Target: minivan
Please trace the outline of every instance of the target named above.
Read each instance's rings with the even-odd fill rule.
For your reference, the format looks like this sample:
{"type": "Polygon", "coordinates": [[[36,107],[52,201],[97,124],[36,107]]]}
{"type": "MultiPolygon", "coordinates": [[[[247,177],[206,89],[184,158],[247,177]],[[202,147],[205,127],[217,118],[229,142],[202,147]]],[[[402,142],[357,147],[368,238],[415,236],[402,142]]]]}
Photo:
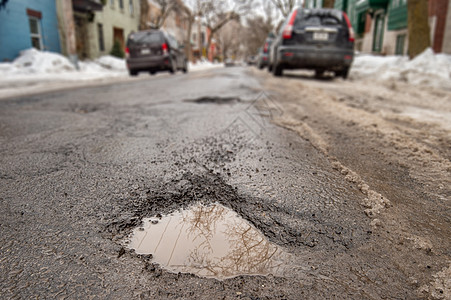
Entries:
{"type": "Polygon", "coordinates": [[[174,74],[177,70],[181,70],[186,73],[188,70],[188,63],[185,54],[184,47],[180,45],[173,36],[161,30],[154,29],[150,30],[140,31],[130,34],[128,37],[126,47],[126,61],[127,67],[131,76],[136,76],[139,72],[144,71],[148,72],[153,75],[158,71],[168,71],[174,74]]]}

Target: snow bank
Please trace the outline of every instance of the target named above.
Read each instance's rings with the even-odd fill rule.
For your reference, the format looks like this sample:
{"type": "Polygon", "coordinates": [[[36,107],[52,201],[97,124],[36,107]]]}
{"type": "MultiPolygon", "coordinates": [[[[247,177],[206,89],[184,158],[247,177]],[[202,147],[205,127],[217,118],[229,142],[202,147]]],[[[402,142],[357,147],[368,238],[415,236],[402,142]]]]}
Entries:
{"type": "Polygon", "coordinates": [[[214,68],[219,67],[223,67],[223,64],[217,63],[213,63],[207,60],[200,60],[195,63],[193,63],[189,62],[188,65],[189,71],[199,71],[214,68]]]}
{"type": "Polygon", "coordinates": [[[73,71],[75,71],[75,68],[67,58],[59,54],[50,52],[42,52],[33,48],[26,50],[22,51],[20,55],[17,59],[13,61],[10,71],[14,74],[32,74],[55,73],[63,73],[73,71]]]}
{"type": "Polygon", "coordinates": [[[108,56],[103,56],[95,60],[95,63],[107,69],[118,71],[126,71],[127,69],[125,60],[113,56],[107,55],[108,56]]]}
{"type": "Polygon", "coordinates": [[[60,54],[51,52],[41,51],[32,48],[20,52],[20,56],[11,63],[0,63],[0,72],[3,80],[11,81],[30,80],[68,80],[83,80],[102,79],[127,75],[126,71],[125,60],[109,56],[103,56],[94,61],[83,62],[79,62],[79,70],[77,70],[68,58],[60,54]]]}
{"type": "MultiPolygon", "coordinates": [[[[51,52],[41,51],[31,48],[21,52],[19,57],[11,63],[0,63],[0,70],[1,80],[8,81],[33,80],[37,81],[42,80],[78,81],[98,79],[105,79],[115,77],[128,77],[128,74],[125,60],[108,55],[99,58],[93,61],[79,61],[79,71],[74,66],[66,57],[60,54],[51,52]]],[[[222,66],[222,64],[214,64],[208,61],[202,60],[194,64],[189,63],[189,71],[197,71],[222,66]]]]}
{"type": "Polygon", "coordinates": [[[371,79],[387,81],[401,81],[416,85],[424,85],[448,89],[451,89],[451,55],[441,54],[434,54],[432,49],[429,48],[411,61],[405,56],[385,56],[361,55],[356,57],[351,68],[350,77],[355,80],[364,79],[371,79]]]}

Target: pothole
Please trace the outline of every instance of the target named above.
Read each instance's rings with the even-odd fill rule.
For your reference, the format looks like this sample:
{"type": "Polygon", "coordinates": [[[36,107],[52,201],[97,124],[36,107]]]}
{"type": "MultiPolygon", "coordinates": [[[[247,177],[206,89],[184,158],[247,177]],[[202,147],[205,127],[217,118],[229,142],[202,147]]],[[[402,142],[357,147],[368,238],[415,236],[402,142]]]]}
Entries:
{"type": "Polygon", "coordinates": [[[215,104],[228,104],[241,101],[240,98],[234,97],[200,97],[202,98],[183,100],[186,102],[192,102],[200,104],[210,104],[208,103],[215,104]]]}
{"type": "Polygon", "coordinates": [[[201,204],[197,204],[186,210],[181,210],[160,218],[147,218],[143,220],[142,226],[134,229],[127,243],[128,248],[134,249],[136,253],[146,255],[151,254],[153,262],[157,263],[163,268],[172,272],[192,273],[199,276],[215,278],[221,280],[241,275],[271,275],[279,276],[283,275],[291,255],[285,252],[278,246],[268,241],[264,235],[233,211],[219,204],[205,206],[201,204]]]}

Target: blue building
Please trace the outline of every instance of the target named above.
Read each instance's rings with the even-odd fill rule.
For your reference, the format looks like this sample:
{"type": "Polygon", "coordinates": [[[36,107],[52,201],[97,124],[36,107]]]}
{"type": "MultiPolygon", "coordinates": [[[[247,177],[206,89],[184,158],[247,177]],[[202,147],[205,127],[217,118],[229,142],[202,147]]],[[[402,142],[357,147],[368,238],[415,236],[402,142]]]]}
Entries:
{"type": "Polygon", "coordinates": [[[13,60],[19,55],[20,51],[33,47],[40,50],[56,52],[61,52],[56,5],[55,0],[9,0],[6,5],[0,11],[0,62],[13,60]]]}

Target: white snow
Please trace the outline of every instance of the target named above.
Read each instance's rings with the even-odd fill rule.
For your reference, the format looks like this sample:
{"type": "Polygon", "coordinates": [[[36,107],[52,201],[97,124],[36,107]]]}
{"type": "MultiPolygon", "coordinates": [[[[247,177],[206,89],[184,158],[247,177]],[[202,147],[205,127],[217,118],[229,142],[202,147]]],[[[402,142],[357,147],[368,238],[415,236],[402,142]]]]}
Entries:
{"type": "MultiPolygon", "coordinates": [[[[125,60],[111,56],[103,56],[93,61],[80,61],[78,64],[79,69],[77,70],[67,57],[57,53],[42,51],[31,48],[21,52],[19,57],[10,63],[0,63],[0,98],[22,95],[56,89],[70,87],[124,80],[132,80],[129,75],[126,66],[125,60]]],[[[223,64],[216,64],[206,61],[200,61],[194,64],[189,63],[189,72],[204,70],[212,68],[221,67],[223,64]]]]}
{"type": "MultiPolygon", "coordinates": [[[[87,61],[79,62],[79,70],[64,56],[56,53],[41,51],[32,48],[22,51],[17,59],[10,63],[0,63],[0,98],[27,93],[46,91],[46,86],[50,90],[55,88],[58,84],[62,85],[79,86],[101,82],[108,82],[122,80],[131,80],[126,69],[125,60],[110,56],[103,56],[93,61],[87,61]]],[[[432,49],[428,49],[411,61],[406,56],[389,56],[357,55],[351,69],[350,78],[355,81],[361,80],[382,81],[400,81],[414,85],[422,85],[451,90],[451,55],[439,54],[434,54],[432,49]]],[[[189,72],[199,71],[223,66],[223,64],[213,63],[206,60],[201,60],[195,63],[189,63],[189,72]]]]}
{"type": "Polygon", "coordinates": [[[434,54],[433,50],[429,48],[412,60],[405,56],[385,56],[363,55],[356,56],[351,69],[350,78],[354,80],[364,79],[368,79],[380,81],[400,81],[415,85],[422,85],[451,90],[451,55],[441,54],[434,54]]]}

